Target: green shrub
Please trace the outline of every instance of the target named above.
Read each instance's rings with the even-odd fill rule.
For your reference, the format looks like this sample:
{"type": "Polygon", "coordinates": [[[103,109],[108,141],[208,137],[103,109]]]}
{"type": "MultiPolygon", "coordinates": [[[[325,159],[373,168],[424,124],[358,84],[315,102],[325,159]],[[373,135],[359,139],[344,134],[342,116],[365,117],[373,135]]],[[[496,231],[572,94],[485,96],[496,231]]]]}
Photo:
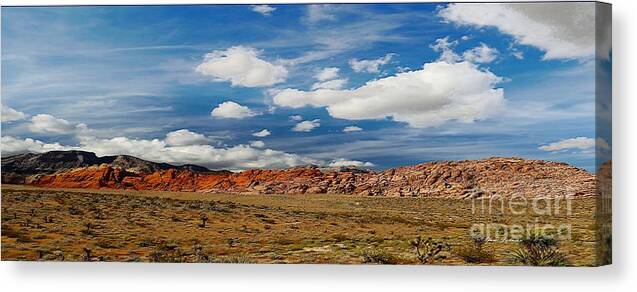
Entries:
{"type": "Polygon", "coordinates": [[[474,246],[466,246],[458,249],[456,253],[460,258],[462,258],[465,263],[472,263],[476,264],[481,263],[491,263],[495,262],[495,257],[493,253],[489,251],[482,249],[478,249],[474,246]]]}
{"type": "Polygon", "coordinates": [[[178,243],[174,241],[168,242],[162,242],[156,246],[156,250],[150,254],[150,260],[153,262],[178,263],[185,262],[184,256],[180,248],[178,243]]]}
{"type": "Polygon", "coordinates": [[[212,257],[208,255],[200,244],[195,244],[192,249],[193,250],[193,254],[195,258],[195,262],[204,263],[208,263],[212,261],[212,257]]]}
{"type": "Polygon", "coordinates": [[[463,259],[465,263],[472,263],[476,264],[481,263],[491,263],[495,262],[495,257],[492,251],[485,250],[484,245],[486,242],[486,237],[481,234],[472,234],[471,236],[472,244],[460,248],[456,251],[456,255],[463,259]]]}
{"type": "Polygon", "coordinates": [[[525,265],[538,266],[566,266],[567,262],[565,256],[558,248],[558,243],[556,239],[547,236],[534,234],[530,234],[520,241],[520,248],[511,252],[510,255],[510,260],[512,263],[525,265]]]}
{"type": "Polygon", "coordinates": [[[363,263],[374,264],[398,264],[398,259],[388,252],[384,250],[370,249],[371,250],[366,250],[361,254],[362,260],[363,258],[363,263]]]}
{"type": "Polygon", "coordinates": [[[414,248],[414,251],[419,262],[423,264],[429,264],[437,261],[446,259],[447,257],[446,253],[451,252],[451,245],[447,243],[446,239],[439,240],[433,239],[430,237],[425,240],[419,235],[416,239],[410,241],[410,245],[414,248]]]}
{"type": "Polygon", "coordinates": [[[207,215],[205,213],[201,213],[200,216],[201,224],[200,222],[199,227],[204,228],[206,227],[206,224],[209,219],[207,215]]]}

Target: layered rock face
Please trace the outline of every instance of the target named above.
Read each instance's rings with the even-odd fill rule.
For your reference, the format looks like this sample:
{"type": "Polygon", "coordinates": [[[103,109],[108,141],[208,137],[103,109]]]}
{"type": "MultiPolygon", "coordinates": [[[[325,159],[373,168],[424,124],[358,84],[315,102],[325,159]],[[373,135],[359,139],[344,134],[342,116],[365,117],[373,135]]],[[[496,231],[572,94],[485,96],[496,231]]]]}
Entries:
{"type": "MultiPolygon", "coordinates": [[[[343,194],[369,196],[470,198],[496,196],[510,197],[515,195],[527,197],[545,196],[550,197],[561,196],[590,197],[595,195],[595,176],[585,171],[562,163],[514,158],[492,158],[481,160],[431,162],[417,165],[390,169],[380,172],[363,171],[354,169],[322,169],[316,166],[299,167],[281,170],[248,170],[236,173],[224,171],[212,172],[204,168],[187,166],[158,167],[154,169],[140,162],[131,164],[131,160],[121,158],[127,162],[103,163],[89,165],[66,163],[62,170],[53,172],[42,172],[32,171],[25,175],[25,167],[19,168],[22,172],[8,171],[3,158],[2,183],[21,183],[38,186],[70,188],[102,188],[173,191],[190,191],[216,193],[293,194],[343,194]]],[[[9,169],[16,169],[16,159],[8,159],[13,165],[9,169]]]]}
{"type": "Polygon", "coordinates": [[[101,180],[105,182],[104,188],[113,184],[105,181],[114,180],[119,177],[127,177],[172,170],[196,173],[230,174],[230,171],[211,171],[204,167],[193,165],[176,166],[165,163],[157,163],[126,155],[108,156],[98,157],[93,152],[79,151],[51,151],[44,153],[36,154],[28,153],[2,158],[2,182],[18,184],[36,184],[39,180],[48,181],[54,180],[59,183],[70,184],[81,181],[82,184],[99,185],[98,177],[105,176],[101,180]]]}
{"type": "Polygon", "coordinates": [[[569,195],[580,197],[589,197],[595,195],[595,179],[593,175],[583,170],[561,163],[513,158],[491,158],[483,160],[434,162],[392,169],[381,172],[324,171],[316,167],[295,168],[286,170],[251,170],[226,176],[216,184],[201,190],[211,192],[261,193],[270,194],[284,193],[288,194],[317,193],[349,194],[371,196],[391,196],[467,198],[498,195],[508,197],[514,195],[529,197],[545,196],[550,197],[569,195]]]}

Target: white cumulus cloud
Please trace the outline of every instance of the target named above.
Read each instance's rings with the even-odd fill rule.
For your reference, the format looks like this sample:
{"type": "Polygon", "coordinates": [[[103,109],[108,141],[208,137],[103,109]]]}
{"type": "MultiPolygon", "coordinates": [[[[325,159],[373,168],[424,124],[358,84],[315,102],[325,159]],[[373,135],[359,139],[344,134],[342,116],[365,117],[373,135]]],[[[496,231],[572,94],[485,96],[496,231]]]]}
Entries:
{"type": "Polygon", "coordinates": [[[363,131],[363,129],[357,126],[348,126],[343,129],[343,132],[347,133],[354,132],[363,131]]]}
{"type": "Polygon", "coordinates": [[[312,90],[321,89],[342,89],[347,83],[349,79],[343,78],[338,79],[339,75],[339,68],[335,67],[329,67],[321,70],[314,76],[319,82],[313,84],[311,88],[312,90]]]}
{"type": "Polygon", "coordinates": [[[39,114],[31,117],[31,123],[27,126],[29,130],[36,133],[59,134],[66,134],[75,133],[83,129],[86,129],[86,125],[80,124],[75,125],[63,119],[54,117],[54,116],[47,114],[39,114]]]}
{"type": "Polygon", "coordinates": [[[336,67],[329,67],[321,70],[315,74],[314,78],[315,78],[320,81],[323,81],[330,80],[338,78],[340,69],[336,67]]]}
{"type": "Polygon", "coordinates": [[[458,40],[451,41],[449,37],[446,37],[437,39],[434,44],[429,47],[440,54],[438,61],[449,63],[454,63],[464,61],[475,63],[489,63],[493,61],[497,58],[499,53],[497,49],[490,47],[483,43],[476,47],[465,51],[461,56],[454,52],[453,48],[458,44],[458,40]]]}
{"type": "Polygon", "coordinates": [[[26,118],[25,114],[10,107],[3,105],[1,107],[1,122],[6,122],[13,121],[22,120],[26,118]]]}
{"type": "Polygon", "coordinates": [[[268,5],[252,5],[252,11],[259,13],[265,16],[269,16],[277,9],[273,7],[268,5]]]}
{"type": "Polygon", "coordinates": [[[312,90],[321,89],[341,89],[347,84],[348,80],[346,79],[333,79],[335,80],[324,81],[326,82],[321,82],[313,84],[311,88],[312,90]]]}
{"type": "MultiPolygon", "coordinates": [[[[92,152],[99,156],[116,155],[130,155],[149,161],[169,163],[175,165],[191,164],[200,165],[212,169],[240,170],[258,168],[287,168],[302,165],[326,165],[330,163],[318,159],[266,148],[266,144],[262,140],[250,141],[248,145],[241,144],[229,147],[216,147],[212,145],[206,144],[210,139],[202,134],[183,129],[167,133],[164,139],[138,139],[126,137],[100,138],[92,135],[92,131],[83,124],[76,124],[74,133],[79,145],[63,145],[59,143],[48,143],[30,138],[23,139],[11,136],[1,136],[1,157],[24,153],[39,153],[57,150],[80,150],[92,152]]],[[[67,130],[71,130],[72,124],[61,123],[67,125],[67,130]]],[[[318,120],[308,121],[317,124],[312,126],[318,126],[318,120]]]]}
{"type": "Polygon", "coordinates": [[[273,101],[277,106],[296,108],[308,106],[325,107],[332,117],[349,120],[382,119],[390,117],[396,121],[407,123],[411,126],[420,128],[438,126],[446,122],[453,121],[468,123],[490,117],[501,111],[504,106],[504,96],[503,89],[494,87],[503,80],[489,71],[481,69],[469,62],[450,63],[442,62],[426,63],[421,70],[410,71],[371,81],[358,88],[345,90],[320,89],[313,91],[304,91],[289,88],[273,92],[273,101]]]}
{"type": "Polygon", "coordinates": [[[578,137],[574,138],[565,139],[545,145],[539,147],[540,150],[549,151],[557,151],[569,149],[578,149],[582,150],[589,149],[595,147],[595,139],[586,137],[578,137]]]}
{"type": "Polygon", "coordinates": [[[463,59],[470,62],[475,63],[488,63],[492,62],[497,59],[499,53],[497,49],[490,47],[483,43],[476,47],[466,51],[463,54],[463,59]]]}
{"type": "Polygon", "coordinates": [[[31,138],[21,139],[15,137],[9,136],[1,136],[1,156],[4,157],[19,154],[30,152],[31,153],[39,153],[58,150],[71,150],[72,147],[67,147],[62,145],[58,143],[45,143],[41,141],[32,139],[31,138]]]}
{"type": "Polygon", "coordinates": [[[265,129],[262,130],[258,132],[253,133],[252,136],[259,137],[266,137],[271,135],[271,132],[269,130],[265,129]]]}
{"type": "Polygon", "coordinates": [[[538,149],[546,151],[556,151],[576,149],[577,150],[586,150],[591,149],[597,147],[602,150],[609,150],[610,148],[609,144],[604,140],[600,138],[596,139],[587,137],[577,137],[565,139],[545,145],[539,147],[538,149]]]}
{"type": "Polygon", "coordinates": [[[309,120],[300,122],[295,125],[292,129],[292,131],[299,132],[309,132],[316,128],[320,126],[320,121],[319,119],[315,119],[313,120],[309,120]]]}
{"type": "Polygon", "coordinates": [[[238,145],[230,147],[219,148],[209,145],[169,146],[164,140],[156,139],[133,139],[125,137],[117,137],[109,139],[85,138],[80,142],[82,150],[93,152],[100,156],[125,154],[135,156],[147,160],[159,162],[164,162],[177,165],[186,164],[195,164],[214,169],[222,169],[237,170],[253,168],[284,168],[301,165],[314,164],[320,164],[321,162],[310,158],[271,149],[257,149],[249,145],[238,145]]]}
{"type": "Polygon", "coordinates": [[[430,48],[434,50],[435,52],[439,52],[440,54],[438,61],[449,63],[455,63],[461,60],[462,58],[453,51],[453,47],[457,45],[459,41],[450,41],[448,36],[443,38],[440,38],[436,40],[434,44],[430,45],[430,48]]]}
{"type": "Polygon", "coordinates": [[[365,162],[353,160],[349,160],[343,159],[342,158],[333,161],[328,164],[329,167],[343,167],[364,168],[371,168],[375,166],[373,163],[369,162],[365,162]]]}
{"type": "MultiPolygon", "coordinates": [[[[298,155],[270,149],[258,149],[254,146],[244,145],[237,145],[232,147],[220,148],[209,145],[172,146],[167,144],[165,140],[157,139],[133,139],[126,137],[116,137],[108,139],[102,139],[94,137],[81,137],[79,146],[64,146],[57,143],[47,143],[29,138],[23,139],[7,136],[2,136],[1,141],[2,157],[28,152],[39,153],[57,150],[81,150],[93,152],[98,156],[117,155],[129,155],[150,161],[171,163],[175,165],[192,164],[200,165],[212,169],[218,169],[239,170],[255,168],[285,168],[311,164],[322,165],[326,162],[298,155]]],[[[255,146],[262,146],[258,142],[255,146]]]]}
{"type": "Polygon", "coordinates": [[[271,63],[259,58],[262,52],[253,48],[241,46],[236,46],[223,50],[217,50],[205,55],[203,62],[196,67],[196,72],[208,76],[212,76],[214,81],[229,81],[233,86],[256,87],[270,86],[285,81],[287,77],[288,71],[284,66],[271,63]]]}
{"type": "Polygon", "coordinates": [[[250,141],[250,146],[256,148],[263,148],[265,147],[265,143],[262,141],[256,140],[258,141],[250,141]]]}
{"type": "Polygon", "coordinates": [[[378,73],[381,65],[388,64],[395,55],[396,54],[390,53],[378,59],[366,60],[350,59],[349,62],[350,67],[356,72],[378,73]]]}
{"type": "Polygon", "coordinates": [[[595,3],[588,3],[462,3],[450,4],[439,10],[439,15],[447,21],[462,25],[466,25],[478,27],[494,27],[503,33],[513,36],[517,43],[535,47],[545,52],[543,58],[547,60],[554,59],[570,59],[591,58],[595,53],[595,3]]]}
{"type": "Polygon", "coordinates": [[[186,129],[182,129],[177,131],[169,132],[166,136],[165,141],[167,145],[172,146],[179,146],[200,145],[210,143],[210,139],[202,134],[197,133],[190,131],[186,129]]]}
{"type": "Polygon", "coordinates": [[[288,118],[292,121],[302,121],[303,119],[304,118],[300,115],[293,115],[288,118]]]}
{"type": "Polygon", "coordinates": [[[259,115],[259,113],[250,109],[246,106],[243,106],[237,103],[231,101],[227,101],[220,104],[215,108],[211,112],[211,116],[214,118],[242,119],[249,117],[255,116],[259,115]]]}

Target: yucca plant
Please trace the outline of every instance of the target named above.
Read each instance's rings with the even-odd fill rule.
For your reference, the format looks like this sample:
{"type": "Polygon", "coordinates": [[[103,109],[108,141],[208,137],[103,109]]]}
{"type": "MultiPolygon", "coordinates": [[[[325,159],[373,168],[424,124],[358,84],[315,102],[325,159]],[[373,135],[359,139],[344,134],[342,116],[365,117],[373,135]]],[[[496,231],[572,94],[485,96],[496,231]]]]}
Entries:
{"type": "Polygon", "coordinates": [[[413,247],[416,254],[416,257],[420,263],[425,264],[433,263],[433,262],[446,259],[447,255],[443,254],[451,251],[451,245],[447,243],[446,238],[441,240],[437,240],[430,237],[424,240],[420,235],[409,243],[413,247]]]}
{"type": "Polygon", "coordinates": [[[495,257],[492,251],[486,250],[484,249],[484,245],[488,239],[483,235],[477,234],[475,235],[471,235],[472,245],[461,247],[457,249],[456,254],[460,257],[467,263],[473,263],[477,264],[482,263],[491,263],[495,262],[495,257]]]}
{"type": "Polygon", "coordinates": [[[520,244],[521,248],[515,250],[510,253],[510,261],[517,264],[536,266],[566,266],[567,262],[565,256],[558,248],[558,241],[552,237],[530,233],[524,238],[520,240],[520,244]]]}

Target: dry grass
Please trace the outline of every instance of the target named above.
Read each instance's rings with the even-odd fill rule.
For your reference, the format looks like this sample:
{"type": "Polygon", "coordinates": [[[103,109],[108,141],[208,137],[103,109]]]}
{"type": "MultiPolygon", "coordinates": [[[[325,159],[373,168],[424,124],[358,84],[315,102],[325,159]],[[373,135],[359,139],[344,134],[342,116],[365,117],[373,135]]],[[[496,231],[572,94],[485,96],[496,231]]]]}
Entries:
{"type": "MultiPolygon", "coordinates": [[[[471,201],[446,199],[357,197],[330,195],[244,195],[98,190],[58,190],[2,185],[2,260],[128,261],[239,263],[368,263],[419,264],[410,241],[418,237],[444,238],[452,246],[448,256],[432,264],[474,264],[466,258],[476,256],[461,249],[472,244],[467,230],[475,223],[527,224],[537,222],[556,224],[568,223],[572,225],[572,240],[560,242],[560,250],[570,265],[594,265],[595,249],[594,199],[581,199],[574,202],[572,215],[536,216],[517,216],[509,214],[472,214],[471,201]]],[[[486,244],[493,257],[487,261],[475,260],[476,264],[509,264],[508,255],[520,245],[516,242],[491,242],[486,244]]]]}

